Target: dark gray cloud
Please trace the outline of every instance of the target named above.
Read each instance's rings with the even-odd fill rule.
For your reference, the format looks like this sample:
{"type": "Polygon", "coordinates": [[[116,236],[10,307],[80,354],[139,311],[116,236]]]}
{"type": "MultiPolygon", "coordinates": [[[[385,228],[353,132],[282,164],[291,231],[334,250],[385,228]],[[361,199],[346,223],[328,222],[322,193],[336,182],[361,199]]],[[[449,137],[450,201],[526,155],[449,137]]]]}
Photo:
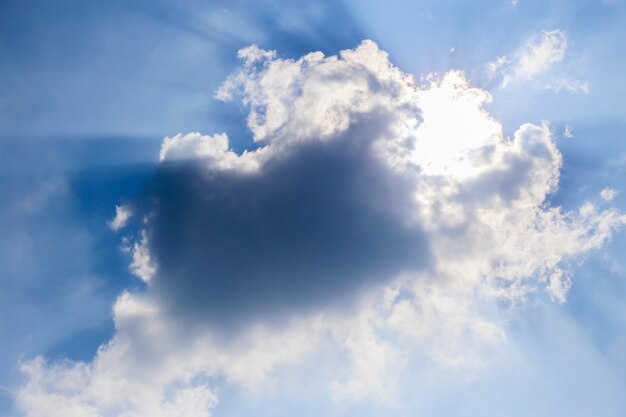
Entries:
{"type": "MultiPolygon", "coordinates": [[[[367,146],[354,139],[302,144],[271,160],[256,174],[244,174],[233,171],[209,172],[201,161],[167,162],[159,167],[150,198],[153,205],[147,226],[150,253],[157,261],[159,269],[153,280],[153,291],[164,299],[170,308],[204,319],[232,322],[258,317],[267,317],[293,311],[304,311],[314,306],[348,301],[372,284],[385,282],[405,270],[420,268],[426,264],[428,249],[422,232],[417,226],[409,224],[403,215],[408,205],[408,182],[380,165],[367,146]]],[[[349,135],[366,134],[353,129],[349,135]]]]}

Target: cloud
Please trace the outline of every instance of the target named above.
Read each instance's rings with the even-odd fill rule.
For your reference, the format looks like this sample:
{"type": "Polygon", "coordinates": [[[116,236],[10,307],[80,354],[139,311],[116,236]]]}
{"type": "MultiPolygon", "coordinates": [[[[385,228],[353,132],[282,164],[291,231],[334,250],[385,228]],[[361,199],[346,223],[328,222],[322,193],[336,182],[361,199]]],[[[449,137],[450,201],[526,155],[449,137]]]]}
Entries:
{"type": "Polygon", "coordinates": [[[506,88],[514,84],[535,82],[542,84],[544,88],[558,92],[565,91],[572,93],[588,93],[589,89],[588,83],[564,75],[554,74],[554,68],[563,62],[568,44],[567,33],[559,29],[534,33],[525,43],[510,56],[501,56],[487,63],[485,67],[485,75],[488,80],[497,80],[502,88],[506,88]]]}
{"type": "Polygon", "coordinates": [[[607,202],[611,202],[617,194],[617,191],[609,187],[605,187],[600,193],[601,198],[607,202]]]}
{"type": "MultiPolygon", "coordinates": [[[[267,162],[255,173],[212,171],[208,175],[204,164],[163,165],[157,175],[154,197],[158,203],[150,214],[146,230],[150,257],[157,261],[158,271],[151,282],[152,288],[175,308],[182,308],[204,320],[214,318],[223,323],[238,316],[258,317],[266,310],[281,314],[282,307],[301,308],[356,292],[363,286],[388,281],[404,271],[426,267],[428,249],[419,226],[410,224],[400,208],[409,205],[402,179],[378,166],[375,158],[360,150],[350,149],[339,142],[295,146],[288,154],[267,162]]],[[[377,129],[366,126],[361,131],[348,131],[365,141],[367,133],[377,129]]]]}
{"type": "Polygon", "coordinates": [[[546,88],[557,92],[564,91],[571,93],[583,93],[587,94],[589,91],[589,86],[587,82],[582,82],[578,80],[565,78],[562,78],[548,84],[547,84],[546,88]]]}
{"type": "Polygon", "coordinates": [[[208,416],[210,411],[217,403],[216,392],[193,380],[184,366],[178,367],[166,353],[165,341],[157,339],[149,340],[150,336],[166,336],[161,331],[164,327],[162,323],[155,323],[149,328],[145,326],[150,319],[156,318],[156,311],[138,299],[131,299],[126,292],[117,301],[114,308],[117,334],[107,345],[101,347],[95,360],[91,364],[63,362],[49,365],[41,356],[21,364],[21,370],[29,381],[16,396],[16,405],[27,416],[73,417],[84,416],[111,416],[138,417],[147,415],[161,417],[187,416],[192,417],[208,416]],[[141,342],[155,342],[159,344],[146,345],[141,342]]]}
{"type": "Polygon", "coordinates": [[[563,132],[563,137],[567,138],[569,139],[574,137],[574,130],[571,125],[566,125],[563,132]]]}
{"type": "Polygon", "coordinates": [[[132,216],[132,211],[129,207],[122,205],[118,206],[115,206],[116,210],[116,214],[114,218],[106,223],[112,231],[117,231],[125,227],[128,221],[132,216]]]}
{"type": "Polygon", "coordinates": [[[392,169],[380,152],[391,152],[381,146],[402,146],[398,133],[419,124],[420,111],[411,101],[411,80],[389,64],[385,54],[369,41],[355,50],[342,52],[342,59],[326,58],[315,52],[296,61],[278,60],[276,54],[249,47],[238,52],[244,66],[241,72],[228,79],[217,95],[222,100],[240,94],[252,109],[247,121],[256,141],[266,145],[238,156],[228,149],[227,135],[204,136],[194,133],[165,139],[161,151],[161,163],[149,199],[157,201],[149,214],[145,231],[150,257],[156,261],[158,270],[152,282],[152,289],[174,308],[222,322],[239,316],[258,317],[266,310],[279,315],[284,307],[303,308],[358,293],[367,286],[387,282],[405,270],[418,270],[428,265],[428,248],[419,224],[410,218],[410,179],[400,171],[392,169]],[[195,155],[195,161],[177,162],[195,155]],[[257,74],[262,65],[269,69],[257,74]]]}
{"type": "Polygon", "coordinates": [[[210,136],[201,135],[200,133],[196,132],[184,135],[179,134],[173,137],[166,137],[163,141],[160,151],[159,157],[159,161],[186,160],[203,159],[210,163],[214,161],[219,164],[215,168],[227,169],[237,159],[237,155],[233,152],[228,150],[228,139],[225,134],[221,134],[210,136]]]}
{"type": "Polygon", "coordinates": [[[132,255],[132,260],[129,266],[131,272],[148,284],[156,272],[156,266],[150,254],[148,244],[148,239],[145,231],[142,231],[141,236],[141,240],[130,245],[128,239],[124,240],[122,247],[123,251],[132,255]]]}
{"type": "MultiPolygon", "coordinates": [[[[232,151],[226,134],[208,135],[193,133],[164,139],[154,181],[137,204],[146,220],[136,242],[127,241],[133,270],[148,283],[145,293],[123,293],[114,307],[116,334],[89,363],[46,364],[41,358],[22,363],[28,380],[17,394],[17,405],[25,415],[34,415],[44,407],[56,407],[68,415],[135,416],[185,412],[188,405],[205,417],[216,406],[220,386],[248,392],[301,390],[308,393],[314,379],[320,400],[346,404],[381,403],[391,405],[403,403],[397,381],[407,376],[407,365],[463,375],[481,375],[501,353],[507,342],[506,311],[543,294],[562,304],[573,284],[569,270],[583,255],[602,246],[626,220],[616,208],[598,209],[589,201],[570,211],[549,205],[548,197],[557,189],[563,160],[548,124],[520,126],[512,138],[503,137],[501,124],[483,109],[491,94],[470,84],[459,70],[427,78],[423,85],[391,64],[386,53],[370,40],[332,57],[315,51],[297,59],[278,58],[278,54],[252,46],[239,51],[242,67],[226,80],[215,96],[222,100],[240,100],[250,111],[246,122],[255,144],[242,154],[232,151]]],[[[560,59],[541,46],[534,56],[554,63],[560,59]]],[[[538,70],[543,64],[523,64],[525,74],[538,70]]],[[[550,48],[561,36],[547,31],[550,48]]]]}
{"type": "MultiPolygon", "coordinates": [[[[539,34],[532,37],[521,50],[517,52],[513,66],[511,76],[517,78],[524,80],[529,79],[548,70],[552,65],[562,62],[567,46],[567,35],[559,29],[550,31],[544,31],[539,34]]],[[[507,83],[506,77],[504,83],[507,83]]]]}

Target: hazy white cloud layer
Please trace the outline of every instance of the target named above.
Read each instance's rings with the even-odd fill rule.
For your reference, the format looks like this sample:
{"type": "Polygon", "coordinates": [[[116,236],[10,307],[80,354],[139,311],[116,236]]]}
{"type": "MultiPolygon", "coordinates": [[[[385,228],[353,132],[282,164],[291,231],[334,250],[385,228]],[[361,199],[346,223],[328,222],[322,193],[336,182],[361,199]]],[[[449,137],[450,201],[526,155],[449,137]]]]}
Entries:
{"type": "MultiPolygon", "coordinates": [[[[469,378],[488,371],[508,341],[504,313],[526,301],[531,293],[544,293],[558,303],[566,303],[571,269],[584,254],[603,245],[626,218],[613,207],[599,209],[590,201],[571,211],[549,205],[547,197],[557,189],[562,159],[549,125],[522,124],[511,138],[503,137],[501,124],[483,109],[491,94],[471,85],[461,72],[453,71],[420,84],[391,64],[386,53],[369,40],[331,57],[315,51],[298,59],[286,59],[252,45],[239,51],[242,67],[227,79],[217,93],[218,100],[240,100],[251,110],[246,122],[258,147],[239,154],[231,150],[226,133],[177,135],[163,140],[159,168],[139,241],[125,243],[132,256],[131,270],[148,284],[146,294],[124,292],[114,306],[116,332],[111,341],[101,347],[93,361],[49,363],[40,357],[21,364],[26,380],[15,399],[24,416],[208,416],[220,409],[220,389],[257,393],[300,389],[311,397],[309,381],[315,381],[316,395],[338,405],[368,403],[396,406],[404,399],[398,380],[424,377],[407,375],[408,364],[419,362],[469,378]],[[221,327],[237,316],[237,328],[225,335],[221,327]],[[259,313],[279,309],[280,320],[259,313]]],[[[543,32],[513,57],[495,66],[503,75],[503,85],[536,76],[562,60],[568,40],[562,31],[543,32]]],[[[615,194],[606,189],[602,196],[608,203],[615,194]]],[[[111,226],[124,224],[119,211],[111,226]]]]}

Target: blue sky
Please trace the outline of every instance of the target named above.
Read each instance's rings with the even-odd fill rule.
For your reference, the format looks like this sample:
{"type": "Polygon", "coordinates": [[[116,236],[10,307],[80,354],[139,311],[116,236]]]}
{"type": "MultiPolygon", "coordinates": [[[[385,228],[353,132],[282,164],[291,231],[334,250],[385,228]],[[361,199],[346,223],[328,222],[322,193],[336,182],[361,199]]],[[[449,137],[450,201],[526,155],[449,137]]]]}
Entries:
{"type": "Polygon", "coordinates": [[[622,1],[317,1],[112,1],[7,1],[0,3],[0,265],[0,414],[10,416],[273,415],[577,416],[626,414],[626,310],[622,301],[625,292],[626,129],[624,65],[626,58],[626,4],[622,1]],[[120,383],[129,397],[119,400],[107,377],[120,383]],[[117,206],[132,216],[113,227],[117,206]]]}

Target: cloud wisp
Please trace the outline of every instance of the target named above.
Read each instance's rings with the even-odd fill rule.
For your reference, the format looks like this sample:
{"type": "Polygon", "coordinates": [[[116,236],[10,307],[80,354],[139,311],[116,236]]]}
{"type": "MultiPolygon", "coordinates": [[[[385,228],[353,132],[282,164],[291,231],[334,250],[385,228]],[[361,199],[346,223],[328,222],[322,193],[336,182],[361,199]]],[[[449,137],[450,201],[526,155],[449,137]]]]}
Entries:
{"type": "Polygon", "coordinates": [[[115,206],[116,210],[116,213],[113,219],[106,223],[112,231],[118,231],[126,226],[127,223],[132,216],[132,211],[127,207],[123,205],[115,206]]]}
{"type": "MultiPolygon", "coordinates": [[[[218,100],[240,100],[250,111],[246,122],[256,146],[239,154],[230,149],[227,135],[182,134],[164,140],[154,182],[132,210],[145,218],[138,241],[126,243],[132,255],[131,269],[148,284],[146,293],[123,293],[114,307],[116,333],[90,363],[47,364],[41,357],[21,364],[28,380],[17,395],[17,405],[25,415],[35,416],[44,406],[62,415],[137,416],[209,415],[218,402],[220,385],[256,392],[312,377],[322,381],[319,397],[342,404],[366,403],[401,404],[396,386],[405,364],[421,359],[438,368],[470,373],[484,371],[506,340],[506,328],[498,306],[515,307],[540,289],[555,301],[565,303],[570,286],[569,265],[580,256],[603,245],[626,220],[626,216],[611,207],[601,210],[587,202],[572,212],[548,205],[547,198],[558,186],[562,158],[548,125],[523,124],[511,139],[503,136],[501,125],[482,108],[492,96],[469,83],[462,72],[453,71],[422,85],[393,65],[373,41],[365,41],[357,47],[329,57],[317,51],[293,60],[253,46],[240,50],[241,68],[227,79],[217,93],[218,100]],[[291,367],[300,370],[285,382],[278,375],[291,367]],[[227,338],[218,337],[220,328],[231,330],[235,321],[237,329],[227,338]],[[315,361],[321,350],[327,359],[321,363],[315,361]]],[[[560,60],[559,55],[543,51],[548,66],[560,60]]],[[[523,64],[523,75],[544,70],[523,64]]]]}
{"type": "Polygon", "coordinates": [[[568,45],[568,36],[565,31],[558,29],[542,31],[534,34],[519,48],[510,56],[503,55],[487,63],[485,70],[487,80],[497,80],[501,88],[506,88],[516,84],[521,84],[534,82],[542,84],[543,88],[557,92],[564,91],[571,93],[588,93],[589,89],[588,83],[559,74],[552,74],[557,67],[563,63],[568,45]]]}

